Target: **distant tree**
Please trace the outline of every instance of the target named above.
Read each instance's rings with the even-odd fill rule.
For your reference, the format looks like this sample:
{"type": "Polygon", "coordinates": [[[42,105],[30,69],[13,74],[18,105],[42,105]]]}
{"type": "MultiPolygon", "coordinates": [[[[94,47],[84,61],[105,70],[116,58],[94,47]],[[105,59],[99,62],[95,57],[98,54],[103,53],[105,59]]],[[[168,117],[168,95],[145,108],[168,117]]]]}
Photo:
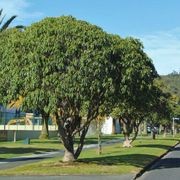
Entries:
{"type": "Polygon", "coordinates": [[[125,139],[123,147],[130,147],[132,142],[136,137],[138,132],[138,128],[140,124],[146,117],[149,112],[150,107],[153,99],[152,93],[153,81],[157,77],[157,73],[154,67],[152,62],[143,51],[143,47],[141,43],[137,40],[132,38],[128,38],[124,40],[124,43],[120,43],[120,48],[122,48],[124,53],[121,61],[119,61],[119,67],[123,67],[121,71],[117,71],[116,77],[117,76],[121,77],[121,82],[118,91],[114,94],[116,98],[113,98],[117,101],[113,103],[115,104],[114,108],[111,114],[116,117],[118,117],[121,121],[123,132],[125,139]],[[135,137],[132,139],[130,139],[130,135],[134,129],[135,131],[135,137]]]}

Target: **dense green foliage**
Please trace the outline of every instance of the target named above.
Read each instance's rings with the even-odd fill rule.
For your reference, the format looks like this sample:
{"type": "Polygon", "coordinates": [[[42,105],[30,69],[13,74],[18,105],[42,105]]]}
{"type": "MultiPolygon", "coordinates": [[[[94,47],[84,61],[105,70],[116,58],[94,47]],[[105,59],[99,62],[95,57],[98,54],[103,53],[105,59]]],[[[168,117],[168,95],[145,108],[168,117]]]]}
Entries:
{"type": "Polygon", "coordinates": [[[167,91],[171,93],[172,94],[176,95],[176,96],[180,97],[180,73],[176,72],[174,72],[168,75],[161,76],[161,78],[164,83],[167,87],[167,91]]]}
{"type": "MultiPolygon", "coordinates": [[[[163,130],[165,134],[167,130],[172,130],[172,120],[175,116],[176,118],[180,117],[180,98],[178,88],[179,81],[178,80],[179,74],[175,72],[173,72],[173,73],[166,76],[162,76],[155,81],[155,84],[160,90],[158,94],[159,94],[159,100],[156,106],[155,107],[156,111],[151,115],[151,119],[148,120],[148,122],[151,126],[155,126],[158,127],[162,126],[164,130],[163,130]]],[[[178,120],[177,123],[178,125],[178,120]]]]}
{"type": "Polygon", "coordinates": [[[151,59],[149,59],[143,50],[143,45],[138,40],[130,38],[124,39],[124,44],[120,43],[121,47],[124,51],[124,55],[121,61],[119,62],[122,68],[120,72],[120,91],[114,92],[114,100],[112,105],[113,109],[111,115],[116,118],[119,118],[121,121],[123,129],[123,132],[125,136],[127,141],[129,141],[129,137],[134,128],[135,134],[136,137],[139,125],[146,117],[150,113],[154,99],[158,97],[154,92],[155,88],[153,84],[154,79],[157,77],[157,73],[152,63],[151,59]]]}
{"type": "Polygon", "coordinates": [[[161,80],[163,85],[161,85],[161,89],[166,93],[169,93],[170,96],[169,101],[171,107],[172,113],[171,117],[180,117],[180,73],[179,73],[175,71],[170,74],[165,76],[161,76],[161,80]]]}
{"type": "Polygon", "coordinates": [[[66,151],[65,152],[64,161],[71,161],[78,158],[83,147],[85,137],[92,119],[95,120],[101,110],[108,105],[109,113],[115,108],[119,110],[118,115],[125,125],[124,132],[128,137],[136,123],[138,128],[139,123],[147,114],[157,96],[154,92],[155,88],[153,82],[157,75],[156,71],[151,61],[144,52],[142,43],[138,40],[133,38],[129,38],[123,39],[118,36],[108,34],[98,27],[83,21],[77,20],[70,16],[63,16],[58,18],[47,18],[26,28],[23,32],[13,29],[6,31],[1,34],[0,45],[0,55],[2,60],[0,63],[0,89],[3,100],[7,103],[20,97],[23,97],[23,105],[24,110],[35,109],[42,114],[44,129],[42,136],[48,136],[48,119],[51,113],[56,120],[58,127],[60,136],[66,151]],[[74,147],[74,140],[77,134],[81,137],[76,150],[74,147]]]}
{"type": "Polygon", "coordinates": [[[77,158],[81,152],[86,134],[90,123],[98,114],[99,107],[103,102],[107,94],[113,89],[111,75],[116,66],[111,61],[116,59],[113,54],[111,36],[104,32],[99,28],[82,21],[78,21],[72,17],[62,17],[60,18],[47,18],[40,22],[28,27],[25,31],[21,32],[15,30],[6,32],[6,36],[8,40],[4,45],[2,51],[3,58],[1,71],[2,77],[2,81],[8,78],[8,92],[4,89],[7,94],[4,98],[7,102],[17,98],[21,96],[24,97],[23,106],[24,109],[36,109],[41,113],[47,128],[47,120],[50,114],[55,115],[59,129],[59,133],[67,151],[70,152],[77,158]],[[81,133],[81,140],[76,152],[74,152],[74,137],[77,133],[81,133]],[[86,120],[82,120],[82,115],[86,117],[86,120]]]}

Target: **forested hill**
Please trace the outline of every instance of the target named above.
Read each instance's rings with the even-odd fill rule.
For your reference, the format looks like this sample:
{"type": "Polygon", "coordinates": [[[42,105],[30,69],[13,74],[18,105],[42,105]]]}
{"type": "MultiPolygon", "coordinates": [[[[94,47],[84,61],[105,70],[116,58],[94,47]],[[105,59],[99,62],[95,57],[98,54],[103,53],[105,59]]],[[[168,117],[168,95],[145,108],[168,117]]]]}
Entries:
{"type": "Polygon", "coordinates": [[[175,94],[180,97],[180,72],[178,73],[179,72],[174,72],[172,73],[167,75],[161,76],[161,77],[163,81],[167,86],[168,87],[168,91],[172,93],[173,94],[175,94]]]}

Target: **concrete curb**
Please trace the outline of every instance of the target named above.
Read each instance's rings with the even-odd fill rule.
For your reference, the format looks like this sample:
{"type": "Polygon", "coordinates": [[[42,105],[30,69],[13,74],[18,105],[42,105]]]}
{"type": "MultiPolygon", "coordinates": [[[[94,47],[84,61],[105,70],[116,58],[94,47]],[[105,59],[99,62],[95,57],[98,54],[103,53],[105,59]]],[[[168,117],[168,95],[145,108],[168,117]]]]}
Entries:
{"type": "Polygon", "coordinates": [[[141,170],[137,173],[133,179],[134,180],[135,180],[144,174],[145,172],[146,171],[151,168],[154,164],[166,155],[171,151],[172,151],[173,147],[174,149],[179,143],[180,145],[180,141],[178,141],[175,145],[171,147],[163,154],[157,158],[147,165],[141,170]]]}

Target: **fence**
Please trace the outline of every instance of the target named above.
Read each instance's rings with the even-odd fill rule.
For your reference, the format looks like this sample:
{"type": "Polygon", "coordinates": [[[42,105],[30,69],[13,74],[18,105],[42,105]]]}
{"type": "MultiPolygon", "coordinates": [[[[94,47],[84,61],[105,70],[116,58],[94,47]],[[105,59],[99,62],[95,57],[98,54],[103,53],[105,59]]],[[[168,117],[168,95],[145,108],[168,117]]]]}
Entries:
{"type": "Polygon", "coordinates": [[[4,112],[0,111],[0,125],[7,125],[10,120],[15,119],[19,119],[25,117],[25,113],[10,112],[5,112],[7,111],[4,112]]]}

